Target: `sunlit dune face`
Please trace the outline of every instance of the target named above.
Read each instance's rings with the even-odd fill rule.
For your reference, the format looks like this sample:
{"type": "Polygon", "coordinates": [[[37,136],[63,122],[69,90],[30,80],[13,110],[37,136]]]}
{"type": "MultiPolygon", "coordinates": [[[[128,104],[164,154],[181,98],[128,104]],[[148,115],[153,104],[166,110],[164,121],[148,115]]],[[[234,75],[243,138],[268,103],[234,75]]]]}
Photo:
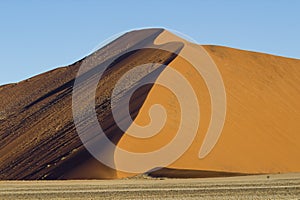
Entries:
{"type": "MultiPolygon", "coordinates": [[[[186,169],[251,173],[271,173],[295,171],[299,170],[300,162],[297,156],[300,152],[299,145],[294,145],[300,142],[300,125],[295,121],[300,121],[300,98],[299,88],[296,83],[300,83],[299,76],[299,60],[286,59],[274,56],[242,51],[220,47],[210,46],[203,46],[218,66],[225,85],[227,98],[227,110],[225,124],[220,138],[215,147],[205,159],[199,159],[198,154],[209,124],[211,116],[211,105],[209,92],[203,78],[183,59],[176,57],[168,66],[177,70],[188,79],[197,95],[200,108],[201,119],[196,138],[188,150],[178,159],[167,167],[177,169],[186,169]]],[[[126,132],[119,142],[118,146],[132,152],[148,152],[156,150],[169,143],[175,137],[180,121],[180,106],[170,91],[158,85],[154,85],[135,120],[139,125],[147,125],[150,121],[148,114],[151,105],[162,104],[167,110],[168,118],[164,127],[156,136],[146,139],[134,138],[126,132]]],[[[163,33],[155,40],[156,44],[161,44],[168,40],[168,33],[163,33]]],[[[122,172],[118,172],[119,177],[134,175],[122,172]]],[[[170,35],[169,41],[177,41],[176,37],[170,35]]],[[[122,158],[115,154],[118,162],[122,162],[122,158]]],[[[186,127],[186,134],[189,134],[189,127],[186,127]]],[[[163,71],[159,78],[163,78],[163,71]]],[[[192,121],[193,116],[189,116],[192,121]]]]}

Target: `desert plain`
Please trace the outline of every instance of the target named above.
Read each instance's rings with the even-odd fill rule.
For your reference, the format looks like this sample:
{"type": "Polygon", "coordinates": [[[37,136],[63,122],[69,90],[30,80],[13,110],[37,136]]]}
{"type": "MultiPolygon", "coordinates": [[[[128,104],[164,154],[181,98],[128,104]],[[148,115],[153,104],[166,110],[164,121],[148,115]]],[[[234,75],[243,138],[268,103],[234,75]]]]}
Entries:
{"type": "Polygon", "coordinates": [[[70,199],[74,200],[85,199],[168,199],[222,199],[222,200],[233,199],[300,199],[300,173],[290,173],[288,174],[281,174],[259,175],[235,177],[217,178],[175,179],[154,179],[141,176],[128,179],[112,180],[72,180],[50,181],[0,181],[0,199],[6,200],[23,199],[54,199],[65,200],[70,199]]]}

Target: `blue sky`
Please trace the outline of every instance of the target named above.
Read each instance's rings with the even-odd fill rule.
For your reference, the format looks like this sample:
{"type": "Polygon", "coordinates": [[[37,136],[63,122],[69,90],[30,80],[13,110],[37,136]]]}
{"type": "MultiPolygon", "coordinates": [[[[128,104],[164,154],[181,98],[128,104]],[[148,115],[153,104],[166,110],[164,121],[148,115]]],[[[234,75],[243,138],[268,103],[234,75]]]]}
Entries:
{"type": "Polygon", "coordinates": [[[296,58],[300,59],[300,1],[294,0],[221,0],[217,1],[211,0],[179,1],[166,0],[136,1],[132,0],[124,1],[102,1],[80,0],[35,1],[31,0],[23,1],[7,1],[0,1],[0,45],[1,67],[0,84],[17,82],[48,70],[73,63],[88,54],[103,41],[113,35],[131,29],[145,27],[164,27],[176,30],[188,35],[201,44],[214,44],[296,58]]]}

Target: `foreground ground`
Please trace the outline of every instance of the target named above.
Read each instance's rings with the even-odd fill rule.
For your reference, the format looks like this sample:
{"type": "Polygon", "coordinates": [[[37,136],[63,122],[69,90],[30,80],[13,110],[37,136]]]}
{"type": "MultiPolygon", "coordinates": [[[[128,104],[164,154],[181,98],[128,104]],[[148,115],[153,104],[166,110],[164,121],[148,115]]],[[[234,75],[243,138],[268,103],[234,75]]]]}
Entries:
{"type": "Polygon", "coordinates": [[[224,178],[196,179],[153,179],[141,178],[122,180],[110,180],[106,181],[102,180],[70,181],[4,181],[0,182],[0,199],[10,200],[11,199],[78,199],[300,199],[300,173],[295,174],[267,175],[224,178]]]}

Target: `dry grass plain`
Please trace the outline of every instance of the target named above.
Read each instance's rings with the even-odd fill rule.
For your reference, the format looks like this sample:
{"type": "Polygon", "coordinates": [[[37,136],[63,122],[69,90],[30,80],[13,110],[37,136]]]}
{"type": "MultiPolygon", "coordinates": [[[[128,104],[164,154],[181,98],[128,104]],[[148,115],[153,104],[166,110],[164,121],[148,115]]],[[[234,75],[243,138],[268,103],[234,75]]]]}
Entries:
{"type": "Polygon", "coordinates": [[[15,199],[106,199],[300,199],[300,173],[293,173],[291,174],[261,175],[257,176],[246,176],[240,177],[218,178],[188,179],[157,179],[139,178],[115,180],[91,180],[57,181],[0,181],[0,199],[6,200],[15,199]]]}

